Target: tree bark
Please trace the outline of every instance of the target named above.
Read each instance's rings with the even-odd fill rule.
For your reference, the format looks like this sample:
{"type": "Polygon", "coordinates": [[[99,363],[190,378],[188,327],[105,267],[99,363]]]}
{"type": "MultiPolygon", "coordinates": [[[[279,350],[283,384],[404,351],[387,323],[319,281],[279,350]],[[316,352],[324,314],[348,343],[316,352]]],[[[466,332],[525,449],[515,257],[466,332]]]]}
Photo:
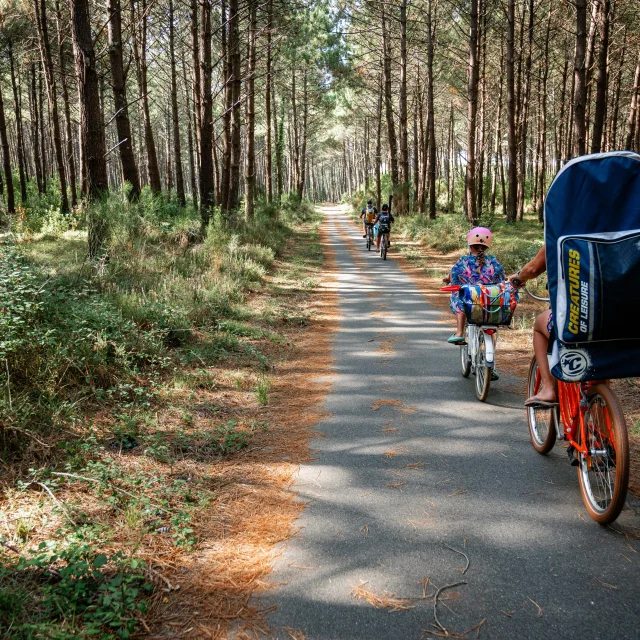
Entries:
{"type": "Polygon", "coordinates": [[[435,127],[434,88],[433,63],[434,59],[434,46],[435,32],[434,17],[432,14],[432,0],[428,0],[427,29],[427,116],[428,158],[427,157],[428,177],[429,201],[429,219],[436,219],[436,150],[435,127]]]}
{"type": "Polygon", "coordinates": [[[515,97],[514,56],[515,14],[515,0],[508,0],[508,18],[506,56],[507,98],[507,124],[508,146],[508,183],[509,189],[506,210],[507,221],[512,222],[516,221],[517,207],[517,142],[516,138],[515,97]]]}
{"type": "Polygon", "coordinates": [[[131,199],[138,199],[140,192],[140,184],[138,171],[134,157],[126,91],[126,76],[124,71],[121,21],[122,23],[120,0],[107,0],[108,36],[112,86],[114,102],[116,128],[118,136],[118,148],[122,170],[123,181],[128,182],[131,188],[129,195],[131,199]]]}
{"type": "Polygon", "coordinates": [[[391,64],[392,55],[390,37],[387,28],[385,10],[383,5],[382,12],[382,21],[384,85],[385,109],[391,174],[392,192],[397,188],[399,181],[397,143],[393,113],[391,64]]]}
{"type": "Polygon", "coordinates": [[[635,129],[636,111],[638,111],[638,103],[640,99],[640,48],[634,76],[634,82],[629,113],[627,121],[627,127],[625,139],[625,144],[624,148],[628,150],[633,150],[634,137],[635,133],[635,129]]]}
{"type": "Polygon", "coordinates": [[[77,185],[76,168],[74,148],[71,119],[71,113],[69,95],[66,76],[67,60],[63,32],[62,17],[59,0],[55,0],[55,6],[57,30],[58,54],[58,63],[60,70],[60,82],[63,101],[63,106],[65,125],[65,136],[67,163],[69,176],[69,187],[71,198],[71,206],[76,207],[78,203],[77,196],[77,185]]]}
{"type": "Polygon", "coordinates": [[[6,196],[5,200],[7,205],[7,211],[10,215],[15,213],[15,198],[13,184],[11,163],[4,108],[4,103],[1,86],[0,87],[0,141],[3,153],[3,164],[6,186],[6,196]]]}
{"type": "MultiPolygon", "coordinates": [[[[9,39],[8,46],[10,65],[10,73],[13,92],[15,110],[16,128],[16,145],[21,195],[21,200],[24,204],[27,199],[24,143],[23,126],[21,111],[21,102],[16,80],[13,50],[13,41],[9,39]]],[[[68,206],[62,210],[64,211],[68,210],[68,206]]]]}
{"type": "Polygon", "coordinates": [[[147,27],[148,23],[147,0],[139,0],[142,4],[139,11],[135,15],[134,6],[138,4],[135,0],[131,0],[134,44],[134,53],[137,72],[141,106],[141,113],[143,122],[145,145],[147,160],[147,171],[149,179],[149,185],[153,193],[160,194],[162,189],[156,148],[151,121],[148,93],[147,64],[147,27]]]}
{"type": "Polygon", "coordinates": [[[238,207],[240,183],[240,173],[242,157],[241,138],[241,122],[242,118],[241,99],[242,84],[241,69],[241,54],[239,24],[239,7],[238,0],[230,0],[229,7],[230,12],[228,45],[230,52],[231,71],[232,75],[231,112],[231,147],[229,193],[226,209],[229,213],[238,207]]]}
{"type": "Polygon", "coordinates": [[[401,0],[400,5],[400,80],[399,103],[399,144],[400,148],[399,171],[400,188],[395,209],[396,215],[408,214],[409,187],[408,129],[407,102],[407,0],[401,0]]]}
{"type": "Polygon", "coordinates": [[[477,211],[476,188],[476,123],[477,113],[478,79],[478,0],[471,0],[469,49],[468,84],[468,120],[467,143],[467,156],[465,190],[467,215],[471,224],[476,224],[478,219],[477,211]]]}
{"type": "Polygon", "coordinates": [[[609,28],[611,4],[610,0],[601,0],[602,4],[600,12],[600,48],[598,58],[598,67],[595,109],[592,133],[592,138],[591,153],[597,153],[601,151],[605,119],[607,100],[608,70],[609,38],[609,28]]]}
{"type": "MultiPolygon", "coordinates": [[[[90,200],[95,200],[104,196],[108,190],[108,183],[104,131],[102,115],[100,108],[99,83],[91,26],[89,4],[89,0],[70,0],[72,28],[76,70],[80,100],[80,117],[83,143],[87,166],[88,194],[90,200]]],[[[88,238],[90,259],[98,258],[105,250],[106,234],[106,221],[100,218],[90,216],[88,238]]]]}
{"type": "Polygon", "coordinates": [[[266,198],[269,203],[273,201],[272,158],[271,114],[272,103],[271,102],[271,85],[272,81],[271,76],[272,71],[271,67],[272,45],[273,11],[273,0],[269,0],[267,5],[266,46],[266,67],[265,90],[265,165],[266,198]]]}
{"type": "Polygon", "coordinates": [[[585,119],[586,95],[585,55],[587,38],[586,29],[587,0],[575,0],[576,12],[576,42],[574,66],[574,73],[575,83],[573,123],[574,127],[574,156],[584,155],[586,151],[586,123],[585,119]]]}
{"type": "Polygon", "coordinates": [[[245,215],[247,219],[253,218],[255,209],[254,205],[256,176],[255,149],[255,97],[254,92],[255,82],[254,78],[256,66],[256,29],[257,25],[256,0],[249,0],[249,26],[247,60],[246,99],[246,137],[245,146],[246,150],[245,173],[245,215]]]}
{"type": "Polygon", "coordinates": [[[200,70],[201,92],[200,100],[201,110],[201,127],[199,155],[200,159],[200,195],[201,229],[204,236],[211,215],[211,210],[215,203],[215,194],[213,180],[213,163],[212,150],[213,136],[212,103],[211,18],[211,0],[200,0],[200,70]]]}
{"type": "Polygon", "coordinates": [[[32,129],[33,149],[33,153],[36,177],[39,194],[44,194],[44,183],[42,173],[42,168],[40,150],[40,131],[41,133],[40,116],[38,106],[37,86],[36,79],[35,63],[32,62],[30,66],[31,77],[30,88],[30,109],[32,129]]]}
{"type": "Polygon", "coordinates": [[[180,205],[184,207],[186,203],[182,162],[182,158],[179,115],[178,112],[178,98],[177,79],[175,53],[175,40],[174,7],[173,0],[169,0],[169,33],[170,55],[171,79],[171,102],[173,137],[173,150],[175,167],[176,187],[177,198],[180,205]]]}

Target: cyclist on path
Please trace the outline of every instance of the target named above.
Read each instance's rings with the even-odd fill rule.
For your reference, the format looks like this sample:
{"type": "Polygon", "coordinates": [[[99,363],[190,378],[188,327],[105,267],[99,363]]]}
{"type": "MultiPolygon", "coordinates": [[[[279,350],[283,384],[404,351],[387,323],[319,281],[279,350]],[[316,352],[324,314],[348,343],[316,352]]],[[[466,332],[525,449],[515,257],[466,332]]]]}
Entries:
{"type": "MultiPolygon", "coordinates": [[[[377,214],[374,220],[374,235],[376,239],[376,246],[378,253],[380,249],[381,236],[378,232],[380,224],[386,225],[390,229],[391,225],[395,220],[389,209],[388,204],[383,204],[381,212],[377,214]]],[[[390,246],[390,233],[387,233],[387,245],[390,246]]]]}
{"type": "Polygon", "coordinates": [[[366,238],[367,234],[367,224],[373,224],[375,218],[378,213],[377,208],[373,204],[372,199],[369,199],[366,206],[362,210],[360,216],[361,220],[364,216],[363,227],[363,238],[366,238]]]}

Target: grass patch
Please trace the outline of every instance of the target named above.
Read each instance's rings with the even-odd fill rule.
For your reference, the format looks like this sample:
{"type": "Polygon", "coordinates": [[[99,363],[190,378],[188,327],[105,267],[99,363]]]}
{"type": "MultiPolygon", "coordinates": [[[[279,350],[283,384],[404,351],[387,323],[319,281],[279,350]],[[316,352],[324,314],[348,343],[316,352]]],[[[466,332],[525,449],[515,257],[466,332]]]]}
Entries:
{"type": "Polygon", "coordinates": [[[161,568],[178,553],[193,554],[211,531],[212,503],[227,514],[241,488],[229,493],[228,485],[244,484],[244,471],[229,480],[217,481],[221,468],[272,438],[270,427],[255,407],[268,405],[273,366],[286,357],[291,340],[289,331],[308,322],[312,311],[297,303],[302,293],[313,291],[323,261],[318,232],[319,217],[311,208],[286,201],[279,212],[262,205],[251,222],[227,221],[215,215],[205,242],[199,242],[197,212],[145,192],[138,204],[130,204],[121,193],[100,206],[109,228],[107,259],[99,270],[86,259],[86,234],[81,217],[64,224],[36,207],[25,211],[14,239],[0,247],[0,357],[4,379],[0,388],[0,519],[4,524],[0,554],[0,636],[57,638],[114,635],[125,638],[140,630],[140,619],[157,620],[162,603],[153,593],[168,584],[161,568]]]}

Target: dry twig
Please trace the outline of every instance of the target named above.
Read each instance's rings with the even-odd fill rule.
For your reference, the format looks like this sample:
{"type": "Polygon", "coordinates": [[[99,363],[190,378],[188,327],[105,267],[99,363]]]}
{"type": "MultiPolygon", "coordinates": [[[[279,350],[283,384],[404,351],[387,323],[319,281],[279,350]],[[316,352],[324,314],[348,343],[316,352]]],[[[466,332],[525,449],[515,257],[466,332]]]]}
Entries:
{"type": "Polygon", "coordinates": [[[454,548],[445,543],[444,542],[444,546],[453,551],[461,555],[465,558],[467,563],[464,569],[460,569],[461,573],[464,575],[468,569],[470,565],[470,561],[468,557],[465,553],[454,548]]]}

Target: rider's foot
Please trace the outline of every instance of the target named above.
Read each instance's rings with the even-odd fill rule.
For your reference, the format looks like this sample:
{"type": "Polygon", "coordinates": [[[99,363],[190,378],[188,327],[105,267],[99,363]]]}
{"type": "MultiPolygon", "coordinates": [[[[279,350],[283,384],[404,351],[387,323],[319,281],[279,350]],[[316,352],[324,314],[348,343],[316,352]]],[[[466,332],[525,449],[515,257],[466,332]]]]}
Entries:
{"type": "Polygon", "coordinates": [[[362,237],[364,238],[368,237],[366,235],[366,232],[365,235],[364,233],[362,237]]]}
{"type": "Polygon", "coordinates": [[[548,397],[552,394],[544,394],[542,392],[538,394],[529,398],[525,402],[525,407],[536,408],[552,407],[557,406],[558,403],[554,392],[553,397],[548,397]]]}
{"type": "Polygon", "coordinates": [[[500,379],[500,377],[498,373],[495,369],[493,369],[491,375],[491,381],[496,381],[500,379]]]}

